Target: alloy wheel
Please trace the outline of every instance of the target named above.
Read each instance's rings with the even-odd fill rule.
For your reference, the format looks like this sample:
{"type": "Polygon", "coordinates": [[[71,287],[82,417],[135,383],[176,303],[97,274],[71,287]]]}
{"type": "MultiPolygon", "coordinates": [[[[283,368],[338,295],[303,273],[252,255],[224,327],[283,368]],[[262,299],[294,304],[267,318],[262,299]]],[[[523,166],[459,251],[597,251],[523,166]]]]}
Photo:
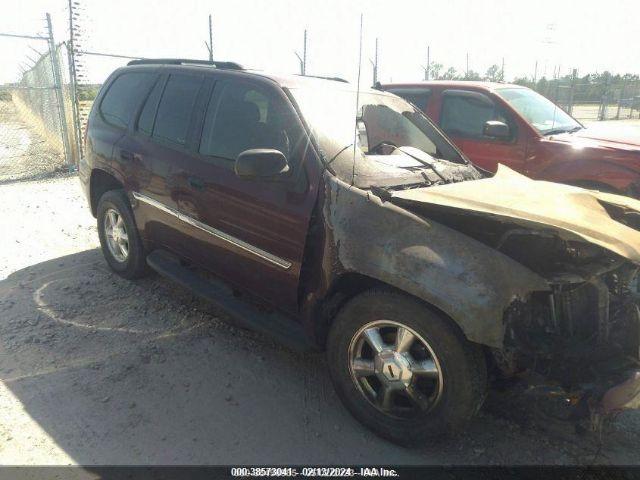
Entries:
{"type": "Polygon", "coordinates": [[[349,365],[351,377],[361,393],[375,408],[387,415],[403,418],[411,418],[431,410],[438,402],[442,394],[443,378],[439,361],[429,343],[414,330],[398,322],[383,320],[367,323],[352,338],[349,349],[349,365]]]}
{"type": "Polygon", "coordinates": [[[104,222],[104,229],[108,248],[112,256],[119,262],[123,263],[128,259],[129,253],[129,239],[123,217],[118,211],[110,207],[105,213],[104,222]]]}

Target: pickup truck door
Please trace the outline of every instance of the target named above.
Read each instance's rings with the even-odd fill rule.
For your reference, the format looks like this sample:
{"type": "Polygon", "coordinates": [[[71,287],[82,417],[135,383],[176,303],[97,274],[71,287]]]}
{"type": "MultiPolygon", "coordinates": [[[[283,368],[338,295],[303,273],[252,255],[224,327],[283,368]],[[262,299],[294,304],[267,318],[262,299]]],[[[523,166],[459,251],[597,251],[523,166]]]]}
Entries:
{"type": "Polygon", "coordinates": [[[175,163],[171,181],[172,195],[190,226],[190,240],[184,247],[187,255],[212,272],[238,287],[292,313],[297,309],[298,283],[309,222],[316,199],[317,185],[309,180],[309,164],[314,154],[309,147],[308,138],[291,104],[281,89],[267,82],[236,80],[215,82],[210,78],[210,93],[202,99],[201,140],[195,142],[190,157],[175,163]],[[288,177],[272,180],[250,180],[239,178],[234,169],[236,156],[241,152],[253,148],[275,148],[285,153],[291,168],[288,177]]]}
{"type": "Polygon", "coordinates": [[[440,127],[467,156],[472,162],[480,167],[492,172],[496,172],[498,164],[504,164],[518,171],[524,172],[526,167],[526,140],[524,135],[519,135],[518,123],[493,99],[481,92],[459,89],[454,90],[445,90],[442,95],[439,123],[440,127]],[[483,134],[484,124],[490,120],[496,120],[506,123],[510,128],[511,136],[507,139],[500,139],[488,137],[483,134]]]}

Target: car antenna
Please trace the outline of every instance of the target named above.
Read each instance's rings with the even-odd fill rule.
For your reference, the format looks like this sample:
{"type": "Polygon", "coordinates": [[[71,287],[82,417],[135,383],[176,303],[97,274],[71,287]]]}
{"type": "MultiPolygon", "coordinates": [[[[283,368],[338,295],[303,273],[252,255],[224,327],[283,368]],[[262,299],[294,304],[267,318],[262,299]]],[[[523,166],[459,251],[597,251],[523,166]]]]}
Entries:
{"type": "Polygon", "coordinates": [[[359,43],[359,49],[358,72],[357,79],[356,102],[356,109],[354,129],[353,156],[352,174],[352,178],[351,185],[353,186],[355,182],[355,166],[356,160],[357,138],[358,131],[357,126],[359,107],[360,80],[361,76],[362,52],[363,28],[363,15],[361,12],[360,20],[359,43]]]}

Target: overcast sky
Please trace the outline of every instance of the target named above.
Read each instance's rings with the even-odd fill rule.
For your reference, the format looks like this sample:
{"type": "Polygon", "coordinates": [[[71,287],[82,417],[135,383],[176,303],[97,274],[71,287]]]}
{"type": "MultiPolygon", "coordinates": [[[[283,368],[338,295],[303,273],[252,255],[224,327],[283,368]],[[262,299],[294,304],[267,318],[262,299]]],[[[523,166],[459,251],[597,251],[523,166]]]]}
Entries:
{"type": "MultiPolygon", "coordinates": [[[[535,2],[520,0],[398,0],[392,1],[362,0],[207,0],[154,1],[118,0],[74,0],[82,5],[80,25],[84,32],[82,48],[86,50],[135,56],[207,58],[204,42],[208,35],[208,14],[213,13],[215,59],[238,61],[248,67],[272,71],[297,73],[300,65],[293,51],[302,51],[303,30],[308,29],[308,74],[337,75],[353,80],[357,76],[359,15],[364,13],[363,84],[371,84],[372,70],[369,60],[374,54],[375,37],[379,38],[379,78],[383,81],[422,80],[427,48],[431,46],[431,59],[464,72],[467,52],[470,69],[483,74],[490,65],[504,62],[507,81],[519,76],[533,76],[536,59],[538,63],[538,75],[553,76],[554,66],[560,65],[564,74],[576,67],[580,73],[609,70],[615,73],[640,72],[640,0],[581,1],[539,0],[535,2]]],[[[44,15],[48,10],[53,16],[56,41],[68,39],[67,0],[12,0],[7,2],[0,17],[0,33],[44,33],[44,15]]],[[[28,63],[36,55],[28,46],[44,51],[44,43],[0,37],[0,83],[19,79],[18,62],[28,63]]],[[[89,80],[100,83],[108,73],[126,61],[84,57],[89,80]]]]}

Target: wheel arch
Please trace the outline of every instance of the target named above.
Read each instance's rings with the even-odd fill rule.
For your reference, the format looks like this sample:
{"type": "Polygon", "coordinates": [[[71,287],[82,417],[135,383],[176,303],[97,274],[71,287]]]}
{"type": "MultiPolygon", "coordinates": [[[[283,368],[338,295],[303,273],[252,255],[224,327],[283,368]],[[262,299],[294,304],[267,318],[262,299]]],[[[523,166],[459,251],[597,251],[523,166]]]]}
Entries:
{"type": "Polygon", "coordinates": [[[324,350],[329,331],[338,312],[348,301],[360,294],[373,289],[382,289],[404,295],[418,302],[426,308],[449,322],[462,336],[466,338],[463,330],[453,317],[436,305],[414,294],[377,278],[353,271],[348,271],[336,277],[327,291],[326,295],[319,306],[314,323],[316,340],[319,346],[324,350]]]}
{"type": "Polygon", "coordinates": [[[90,205],[92,216],[97,217],[97,209],[99,200],[104,193],[110,190],[120,189],[124,188],[123,183],[112,174],[104,170],[96,168],[92,170],[89,183],[90,187],[90,205]]]}

